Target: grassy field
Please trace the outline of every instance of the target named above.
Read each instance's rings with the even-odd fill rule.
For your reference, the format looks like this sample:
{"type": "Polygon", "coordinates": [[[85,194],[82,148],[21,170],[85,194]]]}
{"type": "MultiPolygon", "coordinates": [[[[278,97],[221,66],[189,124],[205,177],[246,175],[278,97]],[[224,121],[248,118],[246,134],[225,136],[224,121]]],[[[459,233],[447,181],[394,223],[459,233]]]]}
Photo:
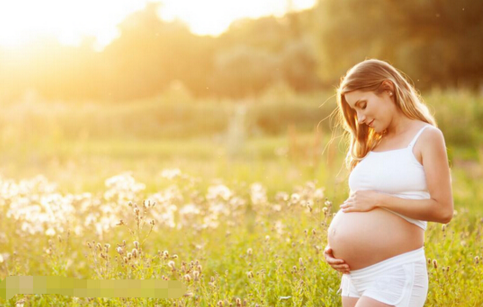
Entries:
{"type": "MultiPolygon", "coordinates": [[[[186,297],[171,300],[131,298],[127,299],[79,298],[57,295],[19,295],[7,302],[8,306],[65,306],[340,306],[340,299],[337,293],[340,276],[323,262],[322,251],[326,243],[326,231],[333,214],[347,193],[347,173],[342,166],[342,152],[334,145],[324,150],[327,139],[321,140],[319,151],[311,150],[316,134],[305,134],[291,139],[287,136],[246,140],[239,148],[239,155],[229,155],[227,146],[214,139],[202,138],[189,141],[128,141],[90,142],[85,144],[63,143],[55,147],[39,146],[35,152],[16,157],[15,162],[7,163],[8,149],[3,154],[1,208],[1,276],[24,275],[53,275],[97,279],[133,278],[138,279],[160,278],[183,280],[189,290],[186,297]],[[128,203],[132,200],[140,209],[147,198],[157,205],[146,209],[142,220],[128,203]],[[136,257],[132,256],[135,242],[139,242],[136,257]],[[146,223],[137,231],[136,227],[138,221],[146,223]],[[115,226],[122,219],[126,225],[115,226]],[[122,246],[121,255],[115,248],[122,246]],[[148,224],[153,218],[155,225],[148,224]]],[[[426,236],[426,252],[430,277],[430,290],[426,306],[479,306],[483,304],[481,284],[483,280],[481,259],[483,217],[481,213],[481,165],[478,161],[458,158],[465,155],[465,150],[455,150],[452,171],[457,214],[448,226],[430,223],[426,236]]]]}
{"type": "MultiPolygon", "coordinates": [[[[347,172],[343,166],[344,143],[331,142],[329,133],[301,132],[289,129],[288,133],[272,136],[221,136],[167,139],[124,137],[77,139],[48,137],[5,143],[0,154],[0,278],[17,275],[64,276],[89,279],[171,279],[183,281],[188,290],[184,297],[170,300],[139,298],[76,298],[59,295],[18,295],[7,302],[0,299],[0,306],[177,306],[340,306],[339,286],[340,275],[325,264],[322,253],[326,243],[327,228],[339,205],[347,197],[347,172]],[[156,202],[155,206],[145,206],[145,201],[156,202]]],[[[456,213],[448,226],[429,222],[425,245],[430,283],[426,306],[483,306],[483,270],[482,266],[483,200],[483,153],[478,147],[449,144],[456,213]]]]}

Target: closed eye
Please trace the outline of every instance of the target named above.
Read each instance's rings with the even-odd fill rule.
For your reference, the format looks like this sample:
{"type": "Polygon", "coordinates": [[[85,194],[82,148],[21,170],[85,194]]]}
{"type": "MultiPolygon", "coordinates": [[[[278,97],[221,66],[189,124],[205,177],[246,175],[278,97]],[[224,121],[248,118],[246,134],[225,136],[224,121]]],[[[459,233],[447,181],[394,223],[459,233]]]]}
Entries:
{"type": "Polygon", "coordinates": [[[359,108],[363,110],[364,109],[366,108],[367,104],[367,100],[363,99],[365,100],[358,100],[355,104],[355,108],[359,107],[359,108]]]}

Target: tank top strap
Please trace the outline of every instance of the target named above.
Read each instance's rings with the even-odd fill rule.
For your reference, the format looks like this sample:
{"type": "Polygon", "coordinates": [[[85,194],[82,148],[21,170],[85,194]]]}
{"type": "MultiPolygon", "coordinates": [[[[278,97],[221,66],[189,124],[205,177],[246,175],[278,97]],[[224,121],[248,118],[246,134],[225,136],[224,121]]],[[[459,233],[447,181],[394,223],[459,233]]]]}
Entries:
{"type": "Polygon", "coordinates": [[[428,124],[424,126],[418,131],[418,132],[408,146],[409,147],[413,147],[420,135],[423,131],[426,128],[430,126],[432,126],[428,124]]]}

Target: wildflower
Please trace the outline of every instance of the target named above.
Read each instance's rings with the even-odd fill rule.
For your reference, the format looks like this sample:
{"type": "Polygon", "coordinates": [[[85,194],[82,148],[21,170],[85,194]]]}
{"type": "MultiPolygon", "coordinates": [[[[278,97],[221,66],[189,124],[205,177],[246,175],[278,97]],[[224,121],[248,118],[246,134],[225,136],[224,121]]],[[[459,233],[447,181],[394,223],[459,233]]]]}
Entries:
{"type": "Polygon", "coordinates": [[[163,250],[163,258],[166,259],[169,257],[169,253],[166,249],[164,252],[163,250]]]}
{"type": "Polygon", "coordinates": [[[132,250],[132,256],[135,258],[137,258],[138,254],[138,250],[136,248],[132,250]]]}
{"type": "Polygon", "coordinates": [[[314,235],[316,235],[316,230],[314,229],[312,229],[312,235],[316,236],[314,235]]]}
{"type": "Polygon", "coordinates": [[[248,273],[247,271],[247,277],[249,278],[253,278],[253,274],[250,270],[248,273]]]}
{"type": "Polygon", "coordinates": [[[252,254],[252,249],[250,248],[247,249],[247,253],[250,257],[252,254]]]}
{"type": "Polygon", "coordinates": [[[150,222],[150,223],[153,227],[155,225],[155,221],[153,218],[150,222]]]}
{"type": "Polygon", "coordinates": [[[110,244],[106,243],[105,245],[106,253],[107,253],[110,247],[110,244]]]}
{"type": "Polygon", "coordinates": [[[479,264],[479,256],[475,256],[477,257],[474,257],[475,264],[479,264]]]}
{"type": "Polygon", "coordinates": [[[139,242],[138,241],[134,241],[134,245],[136,249],[139,249],[139,242]]]}
{"type": "Polygon", "coordinates": [[[218,301],[217,306],[219,307],[223,307],[224,306],[223,301],[219,300],[221,301],[218,301]]]}
{"type": "Polygon", "coordinates": [[[198,281],[199,277],[199,273],[200,275],[199,271],[195,271],[197,270],[193,271],[193,276],[195,281],[198,281]]]}
{"type": "Polygon", "coordinates": [[[197,270],[201,272],[202,271],[202,267],[203,266],[199,265],[197,266],[197,270]]]}
{"type": "Polygon", "coordinates": [[[175,259],[179,258],[178,257],[178,256],[179,255],[175,254],[170,258],[175,259]]]}
{"type": "Polygon", "coordinates": [[[16,302],[16,307],[23,307],[25,303],[26,299],[24,298],[20,299],[20,300],[16,302]]]}
{"type": "Polygon", "coordinates": [[[161,173],[161,175],[162,177],[170,180],[175,178],[181,175],[181,171],[178,169],[164,169],[161,173]]]}
{"type": "Polygon", "coordinates": [[[92,248],[92,246],[90,242],[87,242],[87,246],[90,248],[92,248]]]}
{"type": "Polygon", "coordinates": [[[237,307],[241,307],[242,306],[241,299],[240,298],[236,298],[236,305],[237,307]]]}
{"type": "Polygon", "coordinates": [[[127,257],[123,257],[124,263],[128,264],[126,263],[128,263],[128,258],[127,257]]]}
{"type": "Polygon", "coordinates": [[[124,225],[124,221],[122,219],[120,220],[119,221],[116,225],[117,226],[124,225]]]}
{"type": "Polygon", "coordinates": [[[102,250],[102,247],[100,243],[96,243],[98,244],[96,245],[98,249],[98,250],[102,250]]]}
{"type": "Polygon", "coordinates": [[[122,247],[118,246],[120,247],[117,247],[117,252],[122,255],[123,254],[123,250],[122,247]]]}
{"type": "Polygon", "coordinates": [[[184,275],[185,280],[188,282],[192,281],[191,280],[191,276],[189,274],[185,274],[187,275],[184,275]]]}
{"type": "Polygon", "coordinates": [[[442,226],[442,232],[444,233],[447,227],[446,223],[445,225],[444,223],[442,226]]]}
{"type": "Polygon", "coordinates": [[[438,266],[437,264],[437,261],[434,259],[432,263],[433,263],[433,266],[436,270],[438,266]]]}
{"type": "Polygon", "coordinates": [[[302,258],[299,258],[299,262],[300,266],[303,266],[303,262],[302,258]]]}
{"type": "Polygon", "coordinates": [[[132,253],[128,253],[127,256],[127,257],[130,261],[132,258],[132,253]]]}
{"type": "Polygon", "coordinates": [[[175,262],[173,261],[169,261],[168,264],[169,267],[173,270],[175,270],[175,262]]]}

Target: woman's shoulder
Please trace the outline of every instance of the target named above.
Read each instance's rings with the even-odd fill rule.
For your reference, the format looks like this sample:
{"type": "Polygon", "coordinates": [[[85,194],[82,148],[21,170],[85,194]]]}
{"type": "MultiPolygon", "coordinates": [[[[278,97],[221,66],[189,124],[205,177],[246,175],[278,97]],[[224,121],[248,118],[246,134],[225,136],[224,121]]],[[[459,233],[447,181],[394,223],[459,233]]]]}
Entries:
{"type": "Polygon", "coordinates": [[[427,127],[422,132],[420,138],[424,139],[425,141],[429,141],[439,139],[444,141],[444,136],[442,131],[437,127],[430,124],[426,124],[427,127]]]}
{"type": "Polygon", "coordinates": [[[420,144],[421,150],[424,153],[432,154],[432,153],[443,150],[446,152],[446,147],[443,132],[439,128],[432,125],[428,125],[424,130],[419,137],[420,140],[417,142],[420,144]]]}

